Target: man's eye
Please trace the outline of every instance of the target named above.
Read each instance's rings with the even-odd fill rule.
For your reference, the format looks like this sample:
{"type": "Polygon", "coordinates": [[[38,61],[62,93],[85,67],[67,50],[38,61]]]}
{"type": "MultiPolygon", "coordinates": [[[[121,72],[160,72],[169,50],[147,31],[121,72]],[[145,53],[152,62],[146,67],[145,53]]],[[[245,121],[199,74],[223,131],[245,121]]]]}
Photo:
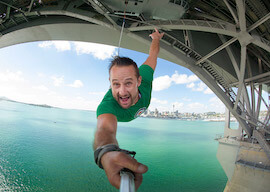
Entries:
{"type": "Polygon", "coordinates": [[[114,83],[113,86],[119,86],[119,84],[118,83],[114,83]]]}
{"type": "Polygon", "coordinates": [[[132,82],[127,82],[126,85],[130,86],[131,84],[132,86],[132,82]]]}

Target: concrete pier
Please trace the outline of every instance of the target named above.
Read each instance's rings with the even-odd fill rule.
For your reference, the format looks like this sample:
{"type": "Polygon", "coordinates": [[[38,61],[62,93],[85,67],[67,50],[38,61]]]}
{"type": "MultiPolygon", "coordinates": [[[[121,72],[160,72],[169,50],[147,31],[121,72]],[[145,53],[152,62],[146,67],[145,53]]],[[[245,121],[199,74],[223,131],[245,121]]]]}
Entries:
{"type": "Polygon", "coordinates": [[[219,142],[219,146],[217,154],[218,159],[224,170],[228,178],[228,180],[224,192],[269,192],[270,188],[270,161],[267,157],[264,151],[259,144],[256,144],[243,141],[238,141],[234,139],[230,138],[223,138],[218,140],[219,142]]]}

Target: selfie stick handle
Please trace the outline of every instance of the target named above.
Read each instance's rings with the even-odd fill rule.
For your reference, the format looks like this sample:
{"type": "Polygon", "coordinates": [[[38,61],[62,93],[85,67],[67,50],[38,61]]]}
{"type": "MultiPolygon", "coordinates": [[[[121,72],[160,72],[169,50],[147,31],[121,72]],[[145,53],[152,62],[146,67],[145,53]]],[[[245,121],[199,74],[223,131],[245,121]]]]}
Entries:
{"type": "Polygon", "coordinates": [[[120,192],[135,192],[134,175],[131,170],[126,169],[124,169],[120,171],[121,181],[120,188],[120,192]]]}

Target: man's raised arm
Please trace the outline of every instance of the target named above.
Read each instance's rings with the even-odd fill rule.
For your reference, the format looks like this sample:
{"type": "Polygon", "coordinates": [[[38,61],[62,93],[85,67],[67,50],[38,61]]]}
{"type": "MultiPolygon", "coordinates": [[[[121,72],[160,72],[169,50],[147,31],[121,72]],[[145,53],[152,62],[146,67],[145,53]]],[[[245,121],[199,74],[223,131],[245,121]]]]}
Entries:
{"type": "Polygon", "coordinates": [[[153,32],[153,33],[149,35],[152,39],[152,42],[150,46],[149,55],[145,62],[143,63],[147,65],[148,65],[154,70],[155,70],[157,63],[157,58],[159,53],[160,47],[159,42],[160,44],[160,39],[163,37],[164,33],[159,33],[159,32],[155,27],[155,32],[153,32]]]}

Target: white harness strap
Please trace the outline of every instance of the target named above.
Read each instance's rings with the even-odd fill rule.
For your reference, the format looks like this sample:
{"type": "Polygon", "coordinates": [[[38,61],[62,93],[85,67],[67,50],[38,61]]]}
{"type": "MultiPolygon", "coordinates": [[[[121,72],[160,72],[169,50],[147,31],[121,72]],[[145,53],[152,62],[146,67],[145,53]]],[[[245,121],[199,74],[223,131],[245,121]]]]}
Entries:
{"type": "Polygon", "coordinates": [[[118,55],[119,57],[120,48],[122,37],[124,27],[125,23],[125,18],[124,18],[121,30],[120,37],[118,45],[118,55]]]}
{"type": "Polygon", "coordinates": [[[125,0],[125,6],[126,4],[125,8],[124,13],[123,23],[122,24],[120,36],[118,46],[118,55],[119,57],[121,43],[122,39],[123,31],[125,23],[126,11],[127,6],[128,2],[128,0],[125,0]]]}

